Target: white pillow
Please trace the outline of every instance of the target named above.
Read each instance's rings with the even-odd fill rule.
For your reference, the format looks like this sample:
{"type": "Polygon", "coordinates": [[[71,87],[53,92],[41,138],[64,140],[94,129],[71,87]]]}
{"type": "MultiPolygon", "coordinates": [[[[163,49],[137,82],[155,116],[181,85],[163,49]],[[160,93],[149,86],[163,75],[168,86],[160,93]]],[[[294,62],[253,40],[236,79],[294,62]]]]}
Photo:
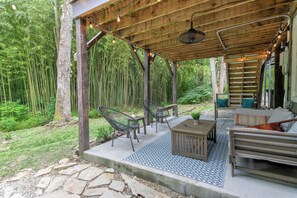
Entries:
{"type": "Polygon", "coordinates": [[[296,133],[297,135],[297,122],[294,122],[294,123],[289,130],[288,133],[296,133]]]}
{"type": "Polygon", "coordinates": [[[294,117],[293,113],[288,110],[289,109],[286,109],[279,107],[275,109],[274,109],[268,121],[268,123],[271,123],[283,121],[293,119],[294,117]]]}

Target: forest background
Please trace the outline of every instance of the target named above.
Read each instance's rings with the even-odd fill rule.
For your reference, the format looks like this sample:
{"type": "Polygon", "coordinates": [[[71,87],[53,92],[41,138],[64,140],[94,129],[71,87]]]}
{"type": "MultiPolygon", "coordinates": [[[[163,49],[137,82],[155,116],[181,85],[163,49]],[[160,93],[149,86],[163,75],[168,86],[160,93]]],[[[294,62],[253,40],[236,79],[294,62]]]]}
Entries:
{"type": "MultiPolygon", "coordinates": [[[[60,25],[61,10],[62,0],[0,0],[0,7],[0,123],[0,130],[8,131],[41,125],[52,120],[54,115],[57,83],[57,54],[60,25]],[[17,6],[14,10],[12,5],[17,6]]],[[[114,44],[112,36],[104,36],[89,52],[89,99],[90,117],[98,117],[97,107],[101,105],[116,107],[123,110],[141,108],[141,103],[143,99],[143,71],[135,59],[129,46],[124,42],[117,40],[114,44]]],[[[212,95],[210,62],[208,58],[207,59],[180,62],[178,68],[177,94],[178,93],[178,104],[197,104],[211,99],[212,95]]],[[[172,100],[172,81],[164,59],[158,56],[151,65],[151,98],[169,104],[172,100]]],[[[77,115],[76,62],[72,59],[75,52],[75,29],[73,27],[71,55],[72,60],[71,71],[71,107],[73,116],[77,115]]],[[[99,32],[95,29],[88,28],[88,41],[99,32]]],[[[143,50],[138,50],[139,57],[143,59],[143,50]]],[[[220,64],[220,58],[214,63],[217,68],[220,64]]]]}

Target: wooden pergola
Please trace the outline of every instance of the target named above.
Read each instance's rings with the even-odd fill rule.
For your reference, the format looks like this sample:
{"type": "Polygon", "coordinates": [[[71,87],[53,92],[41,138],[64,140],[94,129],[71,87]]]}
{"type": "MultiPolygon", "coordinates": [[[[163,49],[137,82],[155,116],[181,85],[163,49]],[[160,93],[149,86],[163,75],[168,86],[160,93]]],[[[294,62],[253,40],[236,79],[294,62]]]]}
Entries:
{"type": "Polygon", "coordinates": [[[169,67],[173,81],[173,103],[176,103],[176,80],[177,62],[180,61],[203,58],[252,53],[263,54],[268,50],[274,50],[277,48],[270,44],[277,35],[281,26],[288,22],[291,16],[296,11],[296,2],[293,0],[73,0],[73,16],[76,20],[77,52],[78,101],[79,117],[79,148],[80,154],[89,148],[88,96],[88,49],[91,47],[106,34],[109,34],[127,42],[130,46],[137,60],[142,67],[144,72],[144,99],[148,99],[150,91],[150,64],[156,55],[160,56],[167,60],[173,62],[172,68],[169,67]],[[180,34],[186,31],[190,28],[190,19],[193,14],[193,20],[194,28],[206,32],[206,38],[201,42],[190,45],[186,45],[179,42],[178,38],[180,34]],[[101,32],[89,42],[86,41],[86,31],[88,25],[99,30],[101,32]],[[140,60],[137,54],[135,48],[140,48],[145,50],[144,61],[140,60]]]}

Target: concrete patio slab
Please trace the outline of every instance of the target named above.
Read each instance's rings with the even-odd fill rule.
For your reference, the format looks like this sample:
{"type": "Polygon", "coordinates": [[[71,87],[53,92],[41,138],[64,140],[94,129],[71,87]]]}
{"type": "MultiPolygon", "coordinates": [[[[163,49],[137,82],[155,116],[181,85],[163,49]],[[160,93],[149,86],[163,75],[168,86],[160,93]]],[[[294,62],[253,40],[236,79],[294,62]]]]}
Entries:
{"type": "MultiPolygon", "coordinates": [[[[118,171],[132,175],[154,182],[159,183],[179,193],[186,195],[193,195],[199,197],[245,197],[258,198],[269,197],[273,198],[286,197],[297,197],[297,189],[295,185],[280,183],[276,181],[272,181],[265,178],[246,174],[236,170],[236,176],[231,178],[231,168],[229,164],[227,164],[227,169],[223,188],[218,187],[198,181],[194,180],[150,167],[126,161],[123,160],[133,153],[129,138],[123,137],[115,139],[114,147],[111,147],[111,141],[104,143],[89,150],[84,153],[84,158],[89,161],[99,163],[101,163],[118,171]]],[[[162,124],[158,124],[158,133],[155,132],[155,124],[152,129],[151,126],[147,126],[147,135],[143,135],[143,128],[138,136],[140,142],[133,140],[134,146],[136,151],[153,142],[169,131],[168,124],[164,123],[162,124]]],[[[217,131],[223,133],[227,133],[227,128],[233,126],[233,120],[229,119],[219,119],[217,125],[217,131]]],[[[173,117],[169,119],[170,126],[173,127],[184,120],[189,118],[189,116],[182,117],[173,117]]],[[[248,160],[247,164],[254,166],[256,164],[248,160]]],[[[200,119],[212,119],[212,117],[203,117],[200,119]]],[[[273,171],[279,167],[274,167],[268,171],[273,171]]],[[[295,173],[294,168],[290,172],[295,173]]]]}

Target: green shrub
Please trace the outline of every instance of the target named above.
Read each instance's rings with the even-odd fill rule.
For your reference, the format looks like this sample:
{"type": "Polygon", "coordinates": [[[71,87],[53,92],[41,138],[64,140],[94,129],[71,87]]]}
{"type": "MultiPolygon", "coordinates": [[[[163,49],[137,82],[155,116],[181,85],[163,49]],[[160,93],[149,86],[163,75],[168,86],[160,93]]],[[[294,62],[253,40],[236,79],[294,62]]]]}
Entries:
{"type": "Polygon", "coordinates": [[[4,137],[5,140],[7,141],[12,139],[12,137],[10,133],[6,133],[4,137]]]}
{"type": "Polygon", "coordinates": [[[15,121],[25,120],[27,118],[28,114],[28,107],[24,105],[20,104],[20,100],[16,101],[18,102],[14,102],[10,101],[5,103],[2,103],[0,106],[0,119],[9,118],[14,118],[15,121]]]}
{"type": "Polygon", "coordinates": [[[212,88],[208,85],[202,85],[190,90],[191,91],[186,92],[186,94],[178,99],[178,103],[181,104],[196,104],[204,102],[210,100],[212,96],[212,88]]]}
{"type": "Polygon", "coordinates": [[[0,122],[0,130],[3,131],[11,131],[16,130],[17,124],[17,120],[16,122],[15,118],[11,117],[6,117],[8,118],[2,118],[0,122]]]}
{"type": "Polygon", "coordinates": [[[109,139],[110,134],[114,131],[112,127],[110,125],[106,126],[107,125],[103,126],[102,126],[98,128],[96,136],[99,141],[105,141],[109,139]]]}
{"type": "Polygon", "coordinates": [[[97,118],[101,117],[101,115],[98,111],[97,109],[91,109],[89,112],[89,118],[97,118]]]}
{"type": "Polygon", "coordinates": [[[19,123],[18,124],[16,128],[16,129],[20,130],[21,129],[26,129],[35,127],[44,125],[45,124],[49,122],[50,121],[49,118],[40,114],[36,114],[38,115],[31,115],[28,119],[24,120],[19,123]]]}
{"type": "Polygon", "coordinates": [[[46,111],[47,112],[47,116],[50,117],[48,118],[52,120],[54,116],[55,112],[55,105],[56,101],[55,97],[51,97],[50,100],[49,105],[46,111]]]}

